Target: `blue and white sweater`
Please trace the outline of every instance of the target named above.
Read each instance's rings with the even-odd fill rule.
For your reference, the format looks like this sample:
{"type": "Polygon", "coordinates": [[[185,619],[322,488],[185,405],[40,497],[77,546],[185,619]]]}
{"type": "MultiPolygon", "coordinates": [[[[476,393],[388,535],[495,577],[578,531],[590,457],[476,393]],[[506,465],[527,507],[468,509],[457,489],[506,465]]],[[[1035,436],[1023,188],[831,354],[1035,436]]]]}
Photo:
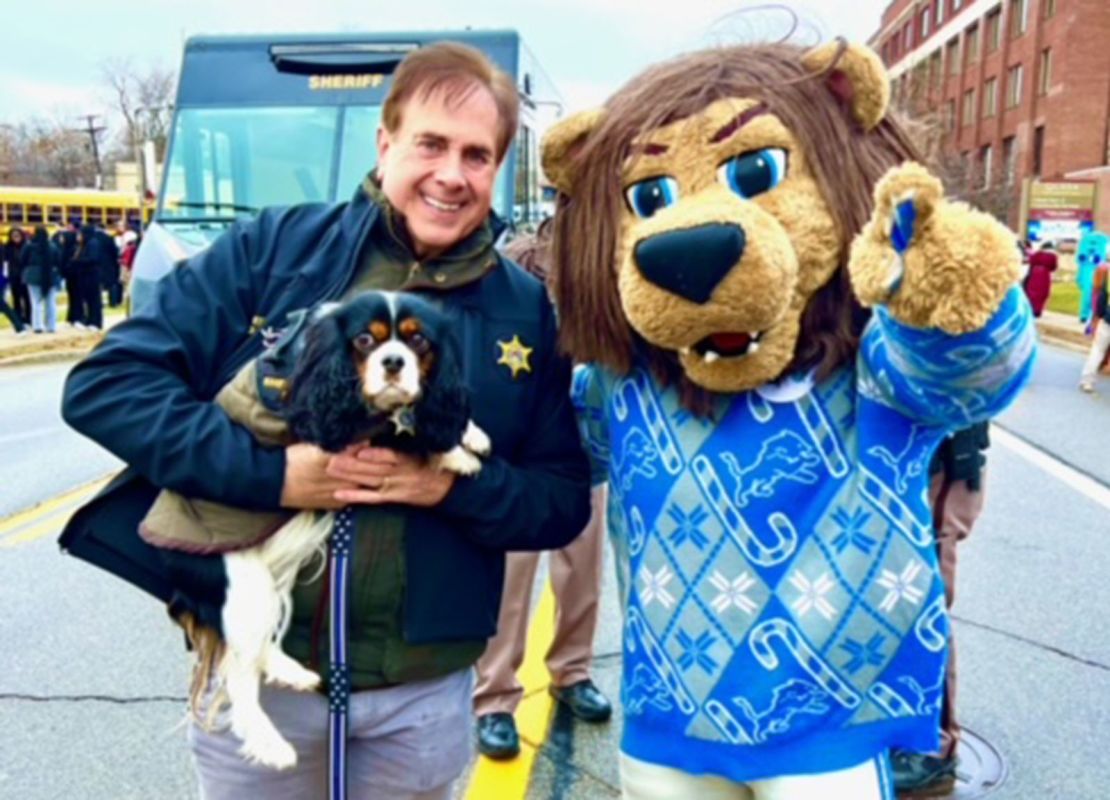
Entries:
{"type": "Polygon", "coordinates": [[[930,455],[946,432],[995,415],[1015,397],[1031,373],[1035,344],[1028,303],[1015,287],[983,331],[960,336],[905,327],[878,308],[863,338],[855,367],[845,367],[817,385],[805,376],[718,399],[711,422],[694,417],[680,406],[675,389],[661,389],[642,368],[620,378],[598,367],[580,367],[573,390],[596,482],[609,482],[608,527],[614,544],[624,614],[622,700],[625,722],[621,748],[632,757],[694,773],[714,773],[741,782],[782,775],[826,772],[859,764],[892,746],[924,751],[936,750],[948,635],[943,586],[938,573],[927,490],[930,455]]]}

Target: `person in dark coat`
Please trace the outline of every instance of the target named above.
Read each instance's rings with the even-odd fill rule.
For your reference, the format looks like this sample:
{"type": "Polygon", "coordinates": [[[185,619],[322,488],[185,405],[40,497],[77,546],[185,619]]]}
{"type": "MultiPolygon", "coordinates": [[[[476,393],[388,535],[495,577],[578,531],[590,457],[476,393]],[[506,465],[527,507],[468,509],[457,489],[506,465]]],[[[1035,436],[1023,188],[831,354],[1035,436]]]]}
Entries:
{"type": "Polygon", "coordinates": [[[56,332],[56,295],[61,282],[60,259],[59,251],[50,240],[45,227],[37,226],[31,243],[24,248],[22,256],[23,276],[31,297],[31,309],[32,327],[35,333],[56,332]]]}
{"type": "Polygon", "coordinates": [[[14,226],[9,229],[8,241],[4,248],[3,259],[6,266],[12,300],[12,307],[25,325],[29,321],[31,313],[30,296],[22,276],[22,252],[26,244],[26,236],[21,228],[14,226]]]}
{"type": "Polygon", "coordinates": [[[77,232],[77,249],[72,262],[73,279],[76,285],[79,302],[78,324],[95,331],[99,330],[103,327],[100,265],[103,259],[103,245],[93,226],[84,226],[77,232]]]}
{"type": "Polygon", "coordinates": [[[1029,272],[1024,283],[1024,287],[1035,317],[1040,317],[1051,293],[1052,273],[1057,269],[1058,259],[1051,242],[1045,242],[1040,249],[1030,256],[1029,265],[1029,272]]]}
{"type": "Polygon", "coordinates": [[[6,293],[8,281],[6,264],[0,263],[0,314],[3,314],[9,321],[17,334],[23,334],[25,331],[25,326],[23,322],[7,302],[6,293]]]}
{"type": "Polygon", "coordinates": [[[122,286],[120,279],[119,249],[113,237],[105,230],[96,227],[95,232],[100,244],[99,251],[99,264],[100,284],[102,289],[107,292],[108,303],[109,307],[117,307],[122,301],[122,286]]]}
{"type": "Polygon", "coordinates": [[[77,249],[77,226],[71,222],[66,227],[56,232],[53,238],[55,244],[59,249],[62,274],[67,298],[67,306],[66,321],[69,326],[76,327],[79,321],[83,326],[84,320],[79,317],[80,305],[72,262],[77,249]]]}

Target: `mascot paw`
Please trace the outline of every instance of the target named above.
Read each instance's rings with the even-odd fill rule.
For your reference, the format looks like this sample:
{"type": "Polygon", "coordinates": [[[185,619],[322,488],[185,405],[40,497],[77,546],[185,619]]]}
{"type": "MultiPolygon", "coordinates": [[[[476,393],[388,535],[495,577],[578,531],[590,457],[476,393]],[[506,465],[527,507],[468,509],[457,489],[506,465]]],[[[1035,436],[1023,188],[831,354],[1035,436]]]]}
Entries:
{"type": "Polygon", "coordinates": [[[997,309],[1008,290],[1020,277],[1020,258],[1015,235],[993,217],[961,203],[944,199],[941,182],[919,164],[908,162],[890,170],[876,185],[873,215],[852,244],[849,266],[853,287],[861,302],[870,306],[885,304],[897,320],[919,328],[939,328],[954,335],[982,328],[997,309]]]}

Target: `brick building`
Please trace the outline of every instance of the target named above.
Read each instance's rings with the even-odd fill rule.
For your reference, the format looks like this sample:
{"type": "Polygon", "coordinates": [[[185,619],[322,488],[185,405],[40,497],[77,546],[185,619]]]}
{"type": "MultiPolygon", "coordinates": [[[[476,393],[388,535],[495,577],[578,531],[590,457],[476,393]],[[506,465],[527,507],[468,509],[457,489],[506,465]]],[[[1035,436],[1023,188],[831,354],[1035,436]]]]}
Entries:
{"type": "Polygon", "coordinates": [[[1022,182],[1026,178],[1099,180],[1101,200],[1096,223],[1104,230],[1110,229],[1110,82],[1110,0],[893,0],[883,12],[881,26],[868,42],[882,56],[892,77],[895,100],[913,116],[932,118],[943,153],[962,166],[966,181],[979,191],[992,190],[1012,200],[1005,213],[1017,225],[1022,182]]]}

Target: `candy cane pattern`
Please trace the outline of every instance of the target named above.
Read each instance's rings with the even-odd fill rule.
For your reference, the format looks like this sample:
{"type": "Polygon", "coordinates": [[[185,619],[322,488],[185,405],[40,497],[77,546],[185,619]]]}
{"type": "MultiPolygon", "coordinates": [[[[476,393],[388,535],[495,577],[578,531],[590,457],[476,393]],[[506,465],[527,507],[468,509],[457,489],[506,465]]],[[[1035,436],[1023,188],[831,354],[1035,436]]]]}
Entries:
{"type": "Polygon", "coordinates": [[[933,542],[931,520],[926,522],[916,519],[913,513],[898,496],[884,484],[869,470],[861,466],[860,473],[862,478],[859,485],[860,492],[891,524],[898,531],[917,547],[930,546],[933,542]]]}
{"type": "Polygon", "coordinates": [[[947,644],[945,596],[941,593],[922,613],[915,625],[915,633],[918,640],[924,647],[932,652],[941,652],[947,644]]]}
{"type": "Polygon", "coordinates": [[[716,700],[710,700],[705,705],[704,710],[707,715],[721,732],[729,743],[746,745],[754,744],[754,741],[744,729],[739,722],[723,704],[716,700]]]}
{"type": "Polygon", "coordinates": [[[641,512],[637,506],[632,506],[629,515],[631,523],[631,532],[629,538],[629,556],[633,557],[638,555],[643,549],[646,543],[647,533],[641,512]]]}
{"type": "Polygon", "coordinates": [[[769,671],[777,668],[780,662],[772,646],[773,639],[781,639],[786,649],[812,678],[839,703],[846,708],[855,708],[862,702],[859,694],[840,678],[831,667],[820,658],[805,641],[800,632],[787,620],[776,617],[753,628],[750,639],[750,647],[755,657],[763,667],[769,671]]]}
{"type": "Polygon", "coordinates": [[[666,419],[646,375],[638,371],[627,378],[623,379],[616,385],[612,400],[615,415],[618,420],[622,421],[626,420],[630,412],[625,392],[630,392],[635,398],[642,414],[645,429],[654,444],[663,467],[670,475],[676,475],[683,469],[683,457],[667,424],[666,419]]]}
{"type": "Polygon", "coordinates": [[[844,477],[849,471],[849,464],[842,448],[820,404],[813,399],[812,395],[807,395],[794,403],[796,409],[813,442],[832,476],[838,478],[844,477]]]}
{"type": "Polygon", "coordinates": [[[762,424],[769,422],[774,416],[773,405],[757,392],[749,392],[747,395],[747,401],[749,410],[754,420],[762,424]]]}
{"type": "Polygon", "coordinates": [[[671,663],[664,650],[654,638],[641,616],[638,609],[630,606],[628,610],[628,624],[633,633],[642,643],[646,655],[662,681],[674,698],[680,710],[687,715],[692,715],[697,711],[697,707],[683,683],[677,671],[671,663]]]}
{"type": "Polygon", "coordinates": [[[868,691],[868,695],[890,718],[900,718],[916,715],[915,710],[902,696],[886,684],[877,681],[868,691]]]}

